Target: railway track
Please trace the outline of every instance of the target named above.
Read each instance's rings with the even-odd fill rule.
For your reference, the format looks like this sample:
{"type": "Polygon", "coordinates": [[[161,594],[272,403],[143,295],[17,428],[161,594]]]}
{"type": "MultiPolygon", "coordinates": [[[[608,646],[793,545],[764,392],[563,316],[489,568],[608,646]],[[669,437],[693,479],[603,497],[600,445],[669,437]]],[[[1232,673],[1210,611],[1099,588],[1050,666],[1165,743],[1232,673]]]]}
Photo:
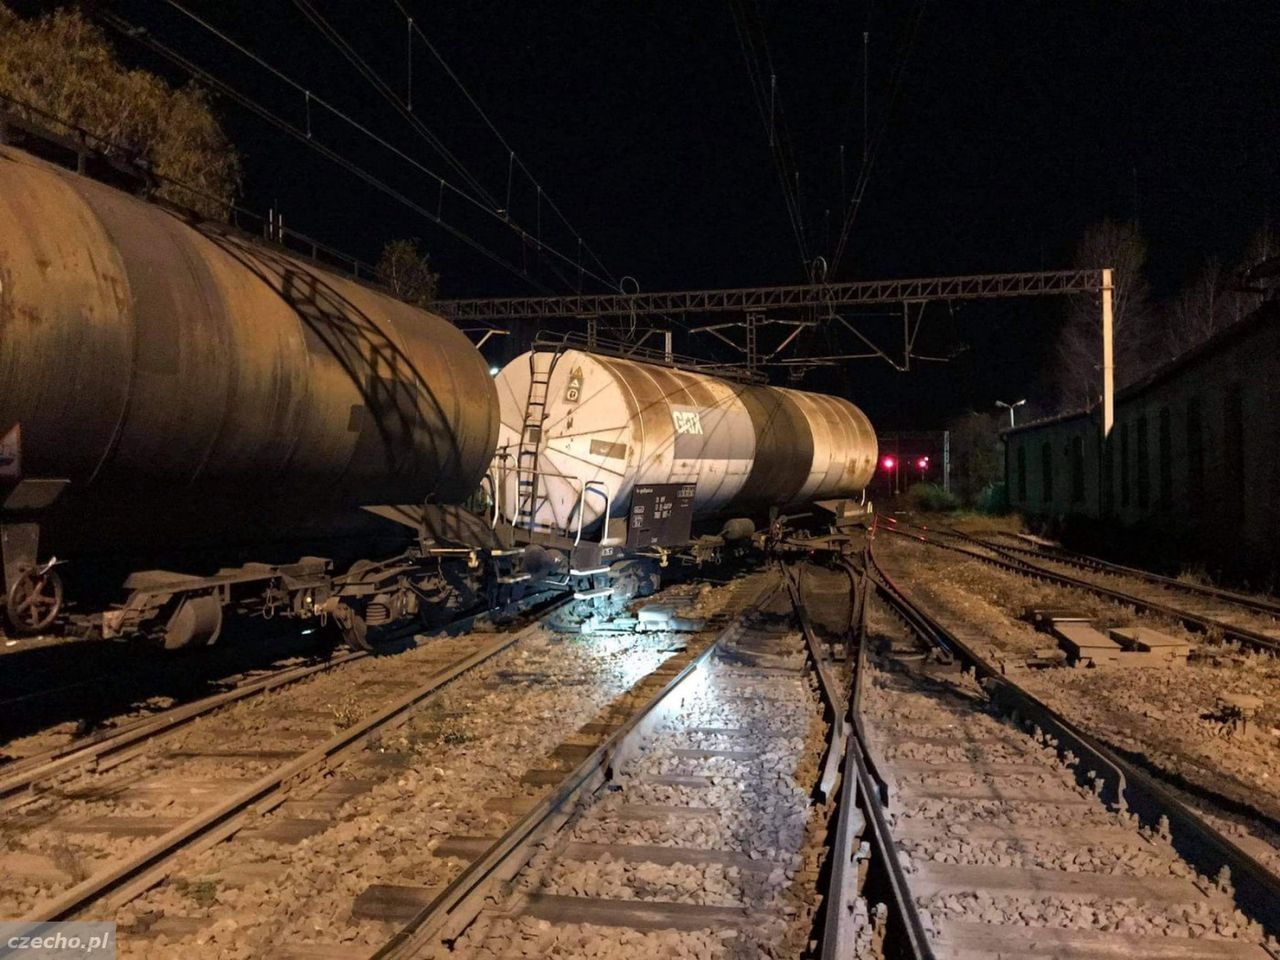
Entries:
{"type": "Polygon", "coordinates": [[[1207,636],[1237,642],[1249,648],[1272,653],[1280,653],[1280,624],[1268,626],[1272,621],[1259,622],[1259,614],[1239,607],[1234,608],[1222,600],[1210,603],[1198,598],[1189,603],[1185,596],[1176,596],[1166,584],[1138,580],[1137,586],[1129,585],[1124,589],[1113,581],[1120,575],[1109,572],[1079,576],[1061,568],[1071,566],[1065,562],[1043,558],[1033,561],[1004,547],[953,531],[942,531],[942,537],[933,535],[938,531],[921,529],[916,533],[891,524],[882,528],[898,535],[982,561],[1008,571],[1063,586],[1082,590],[1110,600],[1131,606],[1136,610],[1162,615],[1177,621],[1190,630],[1207,636]],[[1239,616],[1245,613],[1254,621],[1250,624],[1222,619],[1228,616],[1239,616]]]}
{"type": "MultiPolygon", "coordinates": [[[[280,689],[308,678],[377,654],[362,650],[349,650],[332,656],[320,662],[287,665],[277,669],[250,672],[230,689],[148,715],[127,719],[115,725],[12,761],[0,767],[0,812],[12,811],[35,798],[33,790],[38,784],[80,768],[89,767],[102,772],[151,748],[154,738],[168,734],[233,704],[280,689]]],[[[432,634],[469,629],[487,611],[474,611],[439,628],[432,634]]],[[[549,601],[550,594],[541,594],[523,606],[527,609],[549,601]]],[[[408,631],[403,631],[393,639],[408,637],[408,631]]]]}
{"type": "Polygon", "coordinates": [[[847,742],[839,718],[847,705],[832,666],[791,613],[800,593],[789,581],[792,597],[777,584],[757,594],[747,615],[733,621],[705,648],[666,668],[623,709],[616,709],[579,729],[557,752],[581,759],[572,768],[531,774],[556,785],[500,837],[448,839],[446,845],[475,855],[465,870],[398,930],[373,956],[380,958],[432,956],[505,957],[540,955],[712,956],[799,955],[806,952],[822,901],[846,904],[846,916],[831,914],[830,956],[869,955],[880,930],[856,891],[859,860],[843,845],[849,867],[820,881],[822,845],[829,817],[845,826],[863,822],[861,813],[846,806],[840,772],[847,742]]]}
{"type": "Polygon", "coordinates": [[[1141,770],[1090,738],[978,657],[965,642],[915,606],[868,552],[878,595],[914,637],[916,644],[892,643],[862,674],[865,747],[892,816],[892,855],[898,858],[906,889],[895,905],[926,933],[924,948],[910,951],[916,955],[955,958],[1010,956],[1096,957],[1261,958],[1277,955],[1274,937],[1280,930],[1280,879],[1222,835],[1141,770]],[[921,657],[921,641],[931,653],[921,657]]]}
{"type": "Polygon", "coordinates": [[[1228,609],[1239,608],[1280,621],[1280,602],[1263,597],[1239,593],[1207,584],[1161,575],[1148,570],[1115,563],[1069,550],[1057,545],[1049,546],[1029,545],[1024,542],[1017,543],[1003,542],[992,538],[1011,539],[1015,536],[998,531],[988,533],[968,533],[947,528],[936,528],[949,535],[1001,550],[1006,553],[1032,558],[1041,562],[1050,562],[1097,574],[1137,579],[1151,585],[1206,602],[1226,604],[1228,609]]]}
{"type": "MultiPolygon", "coordinates": [[[[106,736],[86,738],[6,766],[0,784],[1,836],[0,869],[11,881],[4,891],[3,912],[29,921],[81,917],[96,909],[107,914],[167,877],[175,857],[216,844],[277,807],[308,782],[332,790],[332,799],[350,796],[324,780],[380,734],[393,729],[412,710],[451,681],[517,643],[563,605],[542,595],[529,601],[543,607],[529,626],[500,633],[476,633],[460,638],[436,638],[392,660],[355,650],[323,662],[278,670],[219,694],[128,723],[106,736]],[[328,683],[330,692],[308,690],[307,681],[328,683]],[[335,702],[333,689],[347,693],[335,702]]],[[[466,630],[486,611],[475,611],[447,626],[466,630]]]]}
{"type": "MultiPolygon", "coordinates": [[[[447,831],[449,822],[475,824],[478,819],[505,825],[545,792],[552,768],[575,755],[573,746],[549,755],[540,768],[521,773],[543,753],[471,756],[467,763],[497,795],[484,802],[467,789],[468,811],[449,810],[427,796],[451,778],[429,764],[449,764],[449,753],[473,754],[465,727],[486,725],[503,737],[540,743],[557,735],[557,715],[579,713],[602,694],[581,665],[600,647],[613,672],[612,717],[628,699],[662,682],[708,646],[716,630],[761,582],[757,575],[711,596],[706,608],[714,611],[710,632],[582,639],[537,632],[538,624],[504,635],[478,635],[441,642],[436,656],[415,665],[399,657],[394,675],[374,670],[347,683],[370,707],[363,718],[318,745],[281,743],[289,736],[290,711],[274,709],[275,726],[258,729],[256,745],[245,746],[254,731],[194,725],[182,742],[140,759],[142,765],[122,763],[106,777],[85,775],[52,786],[3,825],[8,852],[0,853],[0,868],[29,868],[43,838],[92,836],[106,830],[114,839],[136,838],[127,855],[98,860],[80,883],[63,883],[24,912],[23,919],[102,918],[120,921],[123,954],[153,955],[166,946],[196,955],[222,956],[226,950],[304,957],[368,954],[350,939],[381,942],[398,910],[421,908],[425,885],[407,881],[366,884],[349,898],[341,943],[308,943],[321,932],[299,935],[283,908],[254,911],[255,937],[228,945],[228,930],[244,925],[246,894],[278,899],[294,883],[312,880],[318,870],[336,872],[339,890],[362,876],[435,876],[459,870],[458,860],[473,852],[475,838],[427,851],[434,823],[422,820],[424,810],[447,831]],[[503,732],[502,717],[518,717],[531,699],[561,711],[533,710],[546,730],[503,732]],[[331,846],[364,863],[384,849],[394,869],[349,867],[322,852],[331,846]],[[347,835],[366,828],[393,828],[396,840],[369,836],[353,848],[347,835]],[[399,792],[422,810],[397,818],[390,800],[399,792]],[[419,863],[405,854],[421,838],[419,863]],[[567,657],[566,643],[585,652],[567,657]],[[268,771],[253,779],[251,763],[268,771]]],[[[663,591],[671,600],[704,599],[693,587],[663,591]]]]}

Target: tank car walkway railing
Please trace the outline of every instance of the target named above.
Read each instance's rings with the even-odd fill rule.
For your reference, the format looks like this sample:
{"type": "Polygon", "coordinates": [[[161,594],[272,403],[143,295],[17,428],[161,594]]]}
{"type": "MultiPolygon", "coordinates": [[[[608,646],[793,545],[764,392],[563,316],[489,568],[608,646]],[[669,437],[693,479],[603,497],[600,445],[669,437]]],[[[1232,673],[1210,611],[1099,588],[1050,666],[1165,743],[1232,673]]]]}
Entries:
{"type": "Polygon", "coordinates": [[[153,198],[156,190],[166,184],[191,197],[226,207],[226,219],[220,228],[233,231],[254,242],[271,243],[330,269],[337,269],[356,280],[381,286],[377,268],[311,237],[283,225],[283,219],[272,213],[265,217],[238,204],[230,204],[189,183],[155,173],[151,165],[139,159],[135,150],[0,91],[0,145],[10,144],[78,173],[180,210],[195,220],[206,219],[192,210],[191,205],[153,198]]]}
{"type": "Polygon", "coordinates": [[[609,357],[675,368],[731,380],[764,383],[767,379],[760,371],[750,372],[739,366],[712,362],[648,347],[641,344],[597,336],[577,331],[556,332],[540,330],[533,341],[533,351],[562,351],[576,349],[609,357]]]}

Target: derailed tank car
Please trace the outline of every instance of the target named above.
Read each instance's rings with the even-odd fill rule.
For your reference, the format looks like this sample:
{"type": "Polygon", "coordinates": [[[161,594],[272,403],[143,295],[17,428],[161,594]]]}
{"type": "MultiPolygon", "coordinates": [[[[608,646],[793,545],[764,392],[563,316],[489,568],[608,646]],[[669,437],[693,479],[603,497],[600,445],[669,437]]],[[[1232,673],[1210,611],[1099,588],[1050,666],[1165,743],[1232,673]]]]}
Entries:
{"type": "MultiPolygon", "coordinates": [[[[378,520],[360,507],[459,503],[474,492],[495,451],[498,421],[495,389],[484,358],[459,330],[436,316],[228,229],[199,222],[6,147],[0,149],[0,430],[7,454],[0,465],[5,607],[12,625],[40,629],[61,589],[51,557],[178,557],[228,546],[242,560],[272,560],[221,571],[219,578],[149,570],[133,574],[131,601],[102,622],[108,636],[160,617],[171,645],[215,639],[229,594],[247,583],[283,613],[309,614],[324,608],[341,620],[351,608],[333,600],[325,562],[312,557],[279,563],[298,543],[359,541],[378,520]]],[[[397,584],[395,566],[365,576],[361,595],[403,606],[417,601],[397,584]]]]}
{"type": "MultiPolygon", "coordinates": [[[[856,406],[842,398],[731,380],[694,370],[571,349],[539,349],[513,360],[496,377],[502,423],[493,478],[503,512],[519,530],[558,532],[574,541],[572,572],[583,575],[611,573],[612,579],[634,575],[634,557],[648,557],[665,566],[668,554],[690,546],[699,528],[718,530],[712,541],[748,537],[771,510],[823,501],[847,501],[861,497],[877,463],[877,443],[871,423],[856,406]]],[[[605,592],[606,583],[582,593],[605,592]]]]}

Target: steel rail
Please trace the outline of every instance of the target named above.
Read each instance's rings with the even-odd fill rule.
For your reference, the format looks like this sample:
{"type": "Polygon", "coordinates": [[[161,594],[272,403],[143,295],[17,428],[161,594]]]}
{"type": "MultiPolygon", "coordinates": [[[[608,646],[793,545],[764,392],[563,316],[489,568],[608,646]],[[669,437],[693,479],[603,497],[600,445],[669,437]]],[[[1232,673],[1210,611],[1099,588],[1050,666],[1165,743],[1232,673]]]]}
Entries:
{"type": "Polygon", "coordinates": [[[509,647],[536,629],[541,621],[569,601],[563,600],[542,612],[538,620],[483,647],[436,673],[424,684],[370,718],[356,724],[259,779],[214,808],[202,812],[170,830],[132,856],[88,878],[56,898],[36,905],[19,921],[28,924],[74,918],[92,903],[110,895],[112,905],[119,907],[161,881],[170,873],[174,856],[183,850],[211,846],[235,834],[250,815],[269,811],[285,801],[289,789],[344,761],[379,731],[407,718],[409,711],[450,682],[509,647]]]}
{"type": "Polygon", "coordinates": [[[1078,780],[1088,768],[1107,788],[1119,810],[1132,812],[1147,826],[1158,829],[1161,817],[1167,818],[1174,849],[1203,875],[1214,877],[1226,866],[1233,886],[1236,903],[1272,936],[1280,935],[1280,877],[1205,821],[1152,776],[1076,726],[1000,672],[910,599],[877,562],[872,545],[868,547],[868,557],[878,592],[895,612],[913,611],[908,626],[916,633],[913,623],[925,624],[926,632],[916,634],[929,645],[943,638],[947,645],[978,678],[992,699],[1022,725],[1049,736],[1050,742],[1065,759],[1069,752],[1081,762],[1075,766],[1078,780]]]}
{"type": "Polygon", "coordinates": [[[825,753],[820,766],[824,770],[818,789],[824,800],[838,793],[841,774],[839,762],[845,751],[845,723],[846,703],[830,670],[829,657],[821,650],[801,595],[801,566],[797,563],[791,571],[782,564],[783,577],[806,642],[806,657],[819,682],[819,690],[830,732],[825,753]]]}
{"type": "MultiPolygon", "coordinates": [[[[918,960],[930,960],[934,955],[899,859],[884,806],[883,781],[873,772],[860,713],[860,693],[865,673],[865,644],[859,644],[851,688],[837,719],[848,728],[843,751],[843,779],[836,795],[838,806],[835,841],[830,852],[832,867],[825,898],[821,960],[842,960],[855,954],[855,933],[848,918],[858,891],[855,837],[859,839],[869,824],[875,845],[876,862],[883,868],[900,924],[901,948],[918,960]]],[[[798,577],[794,584],[789,576],[787,582],[808,649],[816,667],[822,663],[819,645],[800,591],[798,577]]],[[[824,670],[817,673],[825,688],[824,670]]]]}
{"type": "Polygon", "coordinates": [[[1160,614],[1176,620],[1189,630],[1207,634],[1217,630],[1227,639],[1232,639],[1251,647],[1280,655],[1280,639],[1248,628],[1231,624],[1055,571],[1007,554],[1003,554],[1001,548],[983,545],[982,549],[1001,555],[989,556],[968,548],[899,529],[891,525],[880,529],[926,544],[953,551],[1021,575],[1045,580],[1061,586],[1083,590],[1131,606],[1140,611],[1160,614]]]}
{"type": "Polygon", "coordinates": [[[515,875],[533,854],[535,845],[561,827],[572,815],[579,803],[596,791],[639,740],[657,724],[663,707],[676,696],[681,687],[708,663],[722,642],[739,632],[748,615],[764,606],[781,587],[777,585],[763,592],[694,658],[560,781],[557,785],[439,893],[372,955],[371,960],[413,957],[431,945],[456,938],[476,919],[494,885],[515,875]]]}
{"type": "MultiPolygon", "coordinates": [[[[138,718],[110,731],[104,731],[13,762],[0,769],[0,802],[0,811],[10,810],[26,802],[26,798],[18,795],[38,782],[80,765],[98,764],[109,757],[120,763],[131,755],[116,756],[130,747],[149,747],[152,738],[169,732],[224,706],[295,683],[314,675],[369,656],[377,655],[377,651],[352,650],[318,663],[288,667],[265,676],[239,684],[231,689],[146,717],[138,718]]],[[[419,631],[418,627],[398,629],[387,639],[399,639],[411,631],[431,634],[454,629],[470,629],[480,617],[488,613],[488,609],[479,609],[434,628],[419,631]]],[[[532,598],[531,607],[555,595],[544,592],[532,598]]]]}
{"type": "MultiPolygon", "coordinates": [[[[13,762],[1,769],[6,776],[0,779],[0,799],[7,799],[38,782],[81,764],[97,763],[109,756],[157,735],[168,732],[225,705],[287,685],[369,655],[367,651],[352,651],[321,663],[294,666],[236,686],[230,689],[148,717],[137,718],[109,732],[105,731],[13,762]]],[[[0,809],[13,809],[11,804],[0,809]]]]}
{"type": "Polygon", "coordinates": [[[1198,595],[1242,607],[1255,612],[1280,619],[1280,602],[1267,600],[1209,585],[1194,583],[1163,575],[1151,571],[1120,564],[1056,547],[1052,551],[1010,544],[1002,544],[968,533],[939,526],[938,532],[1006,553],[1020,554],[1116,576],[1128,576],[1189,594],[1198,595]]]}

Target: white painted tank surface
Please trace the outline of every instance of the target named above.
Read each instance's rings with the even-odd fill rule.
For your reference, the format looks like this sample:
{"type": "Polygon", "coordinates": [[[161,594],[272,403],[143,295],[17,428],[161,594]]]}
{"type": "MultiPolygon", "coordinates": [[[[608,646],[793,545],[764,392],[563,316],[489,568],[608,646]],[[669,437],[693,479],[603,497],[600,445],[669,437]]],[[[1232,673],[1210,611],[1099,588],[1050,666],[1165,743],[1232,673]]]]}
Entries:
{"type": "Polygon", "coordinates": [[[866,416],[846,399],[788,389],[739,383],[679,369],[571,350],[555,356],[549,352],[527,353],[510,362],[496,377],[500,408],[499,448],[495,463],[504,514],[513,519],[521,503],[529,520],[528,488],[520,489],[515,470],[530,397],[533,357],[547,386],[535,386],[533,400],[545,393],[541,430],[530,431],[537,448],[537,495],[531,518],[538,527],[575,531],[581,503],[583,529],[590,530],[602,516],[606,489],[612,517],[626,516],[635,484],[694,483],[695,518],[757,514],[770,507],[859,495],[872,476],[877,458],[876,436],[866,416]]]}

